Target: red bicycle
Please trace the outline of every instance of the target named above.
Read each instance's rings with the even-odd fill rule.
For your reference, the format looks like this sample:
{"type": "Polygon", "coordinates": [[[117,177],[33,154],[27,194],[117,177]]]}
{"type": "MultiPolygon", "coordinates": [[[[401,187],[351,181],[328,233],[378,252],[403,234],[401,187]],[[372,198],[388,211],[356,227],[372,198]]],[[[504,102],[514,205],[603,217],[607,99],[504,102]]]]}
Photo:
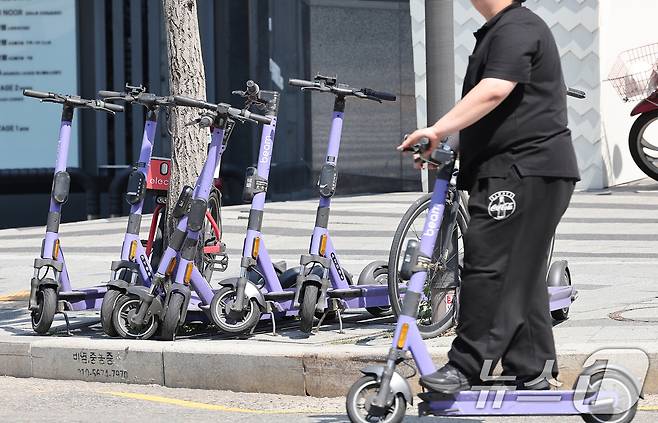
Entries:
{"type": "MultiPolygon", "coordinates": [[[[146,249],[146,253],[151,259],[152,268],[157,268],[166,244],[164,240],[164,227],[166,220],[166,206],[170,177],[171,159],[155,157],[151,159],[146,182],[146,189],[154,193],[156,201],[147,240],[142,241],[146,249]]],[[[228,265],[228,258],[225,245],[222,241],[222,232],[221,211],[222,203],[220,178],[215,178],[214,185],[209,196],[204,227],[200,240],[203,250],[200,266],[205,276],[209,281],[214,271],[224,272],[228,265]]]]}
{"type": "Polygon", "coordinates": [[[629,133],[629,149],[632,157],[637,166],[649,177],[658,180],[658,122],[658,70],[658,43],[623,51],[618,58],[608,79],[622,99],[627,102],[633,100],[641,100],[631,112],[631,116],[638,116],[629,133]]]}

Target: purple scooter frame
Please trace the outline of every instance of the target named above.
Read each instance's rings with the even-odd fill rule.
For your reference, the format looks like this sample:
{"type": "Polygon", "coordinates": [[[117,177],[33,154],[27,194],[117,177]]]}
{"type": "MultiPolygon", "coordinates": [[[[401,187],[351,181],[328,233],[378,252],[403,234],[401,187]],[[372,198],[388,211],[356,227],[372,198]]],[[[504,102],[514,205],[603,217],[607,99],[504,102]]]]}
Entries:
{"type": "Polygon", "coordinates": [[[354,89],[344,84],[338,84],[336,78],[317,75],[313,81],[290,79],[289,84],[305,90],[334,94],[335,98],[326,161],[321,170],[318,185],[320,196],[313,233],[308,254],[300,258],[301,270],[297,280],[297,288],[294,304],[299,310],[301,331],[307,333],[312,331],[315,314],[322,314],[317,328],[330,313],[335,312],[339,321],[339,330],[342,334],[342,322],[341,311],[347,308],[364,308],[375,317],[380,316],[391,310],[387,284],[387,261],[376,261],[368,264],[361,272],[356,285],[352,284],[352,277],[342,266],[329,234],[328,228],[331,200],[337,185],[337,166],[343,123],[346,98],[352,97],[380,102],[397,100],[395,95],[365,88],[361,89],[354,89]]]}
{"type": "Polygon", "coordinates": [[[42,335],[49,331],[55,314],[63,314],[66,322],[67,334],[69,330],[69,321],[65,311],[77,311],[99,308],[106,289],[105,285],[81,289],[73,289],[64,257],[64,252],[60,242],[59,229],[62,206],[67,201],[71,179],[67,171],[67,164],[72,122],[75,108],[83,108],[104,111],[112,114],[124,111],[123,107],[98,100],[86,100],[79,97],[28,90],[24,90],[23,95],[39,99],[43,102],[57,103],[63,105],[60,127],[56,162],[45,235],[42,245],[40,257],[34,260],[34,274],[31,280],[31,289],[28,307],[31,311],[31,318],[34,331],[42,335]],[[52,270],[52,277],[47,277],[50,270],[52,270]]]}
{"type": "Polygon", "coordinates": [[[247,106],[255,105],[265,110],[265,115],[273,120],[271,124],[263,126],[259,151],[257,168],[248,168],[243,197],[245,201],[252,200],[244,244],[239,277],[227,279],[220,282],[223,288],[218,291],[214,298],[210,309],[213,320],[222,331],[229,333],[251,333],[261,319],[271,319],[273,327],[273,334],[277,333],[275,317],[292,316],[297,315],[297,310],[293,308],[293,300],[295,293],[294,284],[298,269],[285,270],[285,263],[273,263],[266,248],[262,228],[262,224],[272,153],[274,146],[276,126],[276,119],[279,103],[279,93],[272,91],[261,91],[257,84],[249,80],[246,92],[233,92],[247,98],[247,106]]]}
{"type": "Polygon", "coordinates": [[[195,310],[207,312],[215,294],[209,283],[197,268],[195,262],[199,239],[199,233],[203,227],[209,196],[217,166],[226,147],[235,121],[255,121],[268,124],[272,121],[266,117],[235,108],[223,103],[215,104],[181,96],[174,96],[175,105],[198,108],[204,110],[196,121],[201,127],[211,127],[211,140],[206,160],[194,188],[185,187],[173,212],[173,216],[180,219],[160,263],[150,288],[132,286],[127,289],[127,295],[118,301],[112,316],[114,324],[120,336],[134,338],[147,339],[153,336],[161,324],[160,340],[174,340],[178,329],[185,320],[188,312],[188,306],[195,310]],[[198,299],[192,297],[192,289],[198,295],[198,299]]]}
{"type": "Polygon", "coordinates": [[[139,236],[146,191],[146,180],[153,148],[159,111],[161,107],[175,106],[172,96],[160,97],[146,91],[145,87],[126,85],[126,92],[119,92],[100,90],[99,96],[110,101],[121,101],[131,104],[139,104],[147,109],[139,158],[129,177],[126,199],[130,205],[130,211],[127,227],[122,246],[120,260],[111,262],[111,277],[101,304],[101,324],[105,333],[110,336],[118,336],[112,321],[112,313],[118,298],[125,293],[128,287],[136,284],[140,280],[143,286],[150,287],[152,282],[153,270],[148,256],[139,236]]]}
{"type": "MultiPolygon", "coordinates": [[[[214,293],[194,264],[194,256],[198,241],[198,232],[201,228],[207,207],[207,202],[215,171],[228,142],[225,132],[230,124],[228,119],[223,119],[221,126],[214,126],[211,130],[211,140],[207,157],[194,190],[190,186],[184,188],[172,213],[178,220],[176,228],[160,261],[157,271],[151,278],[152,283],[149,287],[130,285],[125,290],[125,295],[117,300],[112,313],[112,322],[119,336],[124,338],[149,339],[155,334],[162,323],[164,333],[160,336],[165,339],[173,340],[177,329],[181,323],[185,321],[189,307],[195,310],[200,310],[212,300],[214,293]],[[178,314],[174,322],[166,321],[166,313],[171,299],[176,296],[178,314]],[[198,295],[193,298],[190,285],[198,295]],[[196,231],[192,231],[191,224],[199,227],[196,231]],[[164,286],[169,282],[174,282],[168,287],[164,286]]],[[[212,119],[207,117],[203,120],[211,125],[212,119]]]]}
{"type": "MultiPolygon", "coordinates": [[[[395,371],[396,366],[404,361],[409,351],[421,377],[434,373],[436,369],[416,323],[416,319],[425,281],[432,256],[443,217],[451,177],[453,172],[455,153],[445,144],[432,154],[431,162],[440,168],[435,183],[420,243],[414,240],[409,241],[405,254],[402,272],[412,273],[403,302],[403,308],[397,322],[396,328],[385,367],[372,366],[362,370],[364,376],[352,386],[345,401],[350,422],[364,423],[374,418],[391,423],[401,422],[405,415],[406,403],[413,403],[413,395],[407,380],[395,371]]],[[[622,400],[616,391],[608,391],[602,388],[602,379],[614,379],[628,388],[629,396],[639,392],[632,379],[622,371],[609,368],[598,362],[581,373],[575,390],[543,391],[515,390],[511,387],[501,386],[475,387],[476,390],[458,392],[455,396],[426,391],[418,396],[424,401],[418,406],[420,415],[455,416],[508,416],[531,415],[582,415],[586,421],[608,421],[597,416],[620,415],[624,423],[632,420],[637,404],[637,397],[631,399],[628,409],[620,409],[622,400]],[[592,387],[598,383],[599,389],[592,387]]],[[[425,151],[418,144],[412,151],[420,155],[425,151]]]]}

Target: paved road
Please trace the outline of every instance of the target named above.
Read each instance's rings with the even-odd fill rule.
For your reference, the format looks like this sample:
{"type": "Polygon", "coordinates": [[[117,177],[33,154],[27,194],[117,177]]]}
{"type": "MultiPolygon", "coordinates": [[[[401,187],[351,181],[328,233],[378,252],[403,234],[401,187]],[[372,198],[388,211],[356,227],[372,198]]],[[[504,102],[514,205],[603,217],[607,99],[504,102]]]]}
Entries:
{"type": "MultiPolygon", "coordinates": [[[[158,386],[144,386],[36,379],[19,379],[0,376],[0,392],[4,393],[0,407],[0,422],[84,422],[92,420],[96,423],[126,421],[139,417],[137,421],[160,422],[172,423],[193,421],[234,422],[261,422],[276,423],[309,422],[326,423],[347,421],[342,398],[317,398],[264,394],[236,393],[232,392],[166,388],[158,386]]],[[[569,418],[561,417],[461,419],[417,418],[412,415],[417,411],[411,407],[406,421],[446,423],[469,422],[497,423],[508,422],[578,422],[583,421],[578,417],[569,418]]],[[[639,413],[634,421],[641,423],[655,422],[658,417],[658,396],[641,401],[639,413]]]]}

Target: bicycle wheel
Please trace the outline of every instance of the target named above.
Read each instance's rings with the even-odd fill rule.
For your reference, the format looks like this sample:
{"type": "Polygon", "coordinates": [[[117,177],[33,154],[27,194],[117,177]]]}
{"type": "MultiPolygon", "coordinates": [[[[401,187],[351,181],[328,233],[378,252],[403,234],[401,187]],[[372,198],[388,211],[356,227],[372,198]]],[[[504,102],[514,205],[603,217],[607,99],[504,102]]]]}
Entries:
{"type": "Polygon", "coordinates": [[[658,124],[655,122],[658,121],[658,109],[639,116],[634,123],[629,134],[629,148],[632,158],[638,167],[648,176],[655,180],[658,180],[658,124]]]}
{"type": "MultiPolygon", "coordinates": [[[[216,189],[212,189],[208,199],[208,211],[215,221],[219,229],[219,235],[220,239],[217,238],[212,226],[207,218],[205,219],[203,228],[200,237],[201,247],[216,245],[220,243],[222,234],[221,209],[222,204],[221,193],[216,189]]],[[[213,271],[213,264],[216,258],[216,254],[212,253],[202,253],[202,258],[197,263],[207,281],[211,281],[213,271]]]]}
{"type": "MultiPolygon", "coordinates": [[[[439,336],[453,326],[456,320],[458,305],[458,294],[460,279],[460,272],[463,262],[463,236],[467,227],[468,216],[464,203],[460,201],[451,238],[447,251],[440,251],[440,246],[444,244],[448,210],[444,216],[445,221],[437,237],[436,248],[433,255],[432,265],[428,271],[417,319],[418,326],[422,336],[428,338],[439,336]],[[444,263],[444,270],[439,269],[439,263],[444,263]]],[[[402,301],[408,282],[400,278],[400,270],[404,253],[408,240],[414,239],[420,241],[430,202],[431,195],[427,194],[416,201],[406,212],[397,228],[392,244],[389,256],[388,277],[389,294],[393,311],[397,317],[401,313],[402,301]]]]}

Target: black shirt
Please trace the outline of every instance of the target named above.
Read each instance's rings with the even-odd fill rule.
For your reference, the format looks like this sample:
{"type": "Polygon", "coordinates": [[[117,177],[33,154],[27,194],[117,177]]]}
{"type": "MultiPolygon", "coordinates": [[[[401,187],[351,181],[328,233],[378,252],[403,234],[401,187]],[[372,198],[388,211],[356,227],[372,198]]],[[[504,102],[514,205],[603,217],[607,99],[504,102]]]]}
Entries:
{"type": "Polygon", "coordinates": [[[460,172],[457,185],[461,189],[469,190],[477,179],[488,177],[504,177],[512,166],[516,167],[522,176],[546,176],[579,180],[578,168],[567,119],[566,91],[559,54],[554,38],[545,22],[530,10],[515,3],[499,13],[475,33],[477,42],[473,53],[470,57],[463,88],[463,97],[484,78],[495,78],[519,83],[510,95],[495,109],[479,121],[460,132],[460,172]]]}

